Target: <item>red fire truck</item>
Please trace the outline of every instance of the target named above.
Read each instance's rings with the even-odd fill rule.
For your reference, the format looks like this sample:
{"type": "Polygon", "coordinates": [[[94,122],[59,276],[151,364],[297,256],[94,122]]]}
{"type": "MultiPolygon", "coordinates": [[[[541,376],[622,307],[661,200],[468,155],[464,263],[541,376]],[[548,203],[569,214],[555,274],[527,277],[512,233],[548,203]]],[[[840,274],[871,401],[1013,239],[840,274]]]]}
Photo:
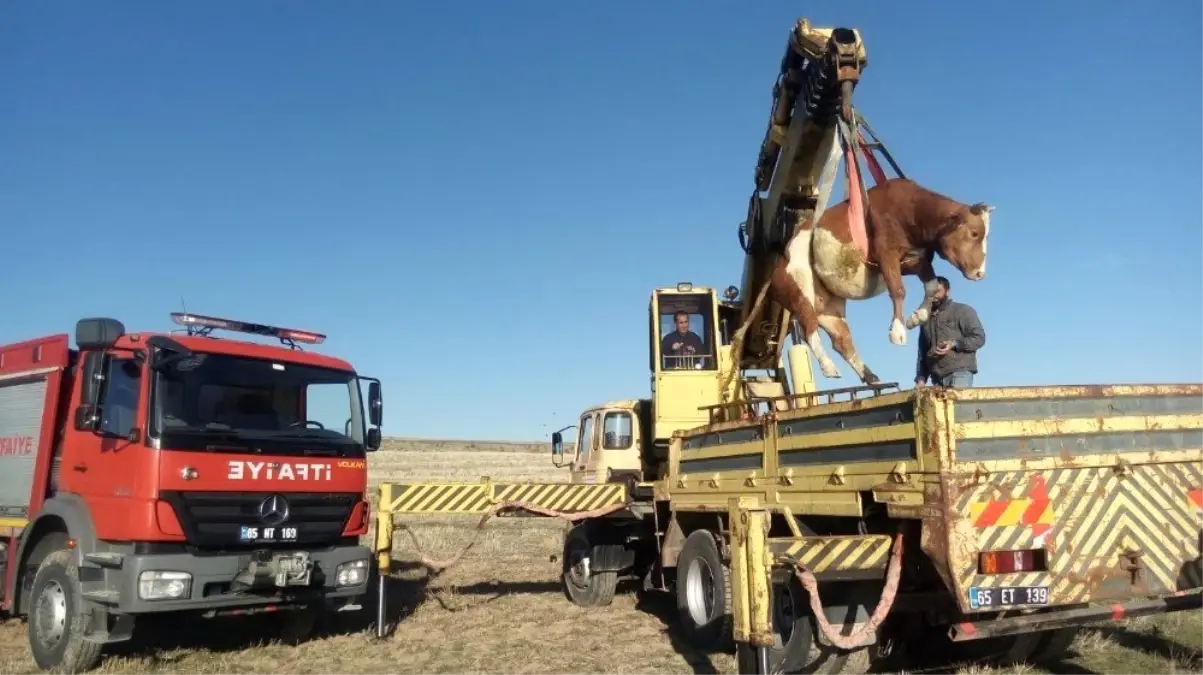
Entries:
{"type": "Polygon", "coordinates": [[[115,318],[85,318],[76,323],[75,349],[64,333],[0,347],[0,612],[27,619],[30,652],[40,668],[77,672],[97,665],[104,645],[129,639],[139,615],[196,611],[206,615],[278,611],[289,634],[298,638],[327,612],[356,608],[367,589],[371,553],[358,542],[368,525],[366,454],[380,447],[382,404],[380,380],[359,376],[347,361],[302,350],[300,345],[324,342],[320,333],[177,312],[171,318],[183,329],[164,333],[131,333],[115,318]],[[216,329],[276,338],[280,345],[214,337],[216,329]],[[368,382],[366,424],[362,388],[368,382]]]}

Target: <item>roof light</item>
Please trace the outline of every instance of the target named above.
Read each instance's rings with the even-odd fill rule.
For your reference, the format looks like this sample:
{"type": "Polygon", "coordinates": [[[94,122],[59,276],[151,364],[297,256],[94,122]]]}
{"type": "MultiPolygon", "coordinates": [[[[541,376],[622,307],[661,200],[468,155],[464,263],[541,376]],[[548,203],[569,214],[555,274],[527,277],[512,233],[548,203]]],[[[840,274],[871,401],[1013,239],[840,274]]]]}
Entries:
{"type": "Polygon", "coordinates": [[[686,292],[691,291],[693,287],[691,282],[679,282],[676,287],[679,292],[686,292]]]}
{"type": "Polygon", "coordinates": [[[274,337],[286,343],[299,342],[310,344],[319,344],[325,341],[326,335],[311,331],[283,328],[267,325],[189,313],[173,312],[171,316],[173,322],[188,329],[189,334],[206,335],[217,329],[274,337]]]}

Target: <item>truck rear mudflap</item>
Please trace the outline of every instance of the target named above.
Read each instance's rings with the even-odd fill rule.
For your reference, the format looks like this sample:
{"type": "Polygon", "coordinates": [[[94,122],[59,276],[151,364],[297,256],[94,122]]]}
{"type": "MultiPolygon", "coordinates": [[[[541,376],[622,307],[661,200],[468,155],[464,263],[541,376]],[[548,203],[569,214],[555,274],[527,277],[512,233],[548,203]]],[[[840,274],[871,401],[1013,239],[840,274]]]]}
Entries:
{"type": "Polygon", "coordinates": [[[1134,387],[1088,387],[969,389],[949,392],[942,403],[948,443],[943,458],[951,470],[943,473],[947,574],[960,610],[968,616],[1001,611],[1060,608],[1051,615],[992,619],[992,633],[1007,630],[1008,620],[1029,631],[1031,621],[1088,621],[1087,615],[1152,611],[1168,611],[1195,600],[1170,599],[1197,592],[1203,584],[1203,392],[1197,384],[1134,387]]]}

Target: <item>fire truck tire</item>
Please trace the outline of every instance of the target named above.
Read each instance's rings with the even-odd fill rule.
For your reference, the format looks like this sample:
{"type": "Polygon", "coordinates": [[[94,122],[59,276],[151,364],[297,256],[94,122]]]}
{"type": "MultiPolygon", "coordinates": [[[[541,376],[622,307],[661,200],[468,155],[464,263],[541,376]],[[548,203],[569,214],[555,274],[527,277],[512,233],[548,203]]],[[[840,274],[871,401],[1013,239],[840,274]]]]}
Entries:
{"type": "Polygon", "coordinates": [[[297,609],[281,612],[276,617],[276,631],[278,639],[284,644],[290,646],[297,646],[310,639],[328,617],[328,611],[323,607],[316,604],[297,609]]]}
{"type": "Polygon", "coordinates": [[[722,561],[714,535],[705,530],[696,530],[687,537],[678,556],[675,581],[678,612],[685,639],[698,649],[718,649],[729,652],[733,647],[733,619],[731,605],[730,568],[722,561]]]}
{"type": "Polygon", "coordinates": [[[85,608],[79,581],[78,568],[70,550],[63,548],[49,553],[41,562],[34,577],[29,606],[27,626],[30,651],[36,663],[41,670],[71,673],[80,673],[91,669],[100,661],[103,644],[85,639],[85,608]]]}
{"type": "Polygon", "coordinates": [[[566,535],[562,557],[562,571],[561,580],[565,593],[572,602],[583,607],[597,607],[610,605],[616,593],[618,575],[618,571],[607,571],[599,572],[588,569],[587,563],[595,544],[590,538],[585,523],[572,527],[566,535]]]}
{"type": "Polygon", "coordinates": [[[790,576],[787,582],[774,584],[770,601],[771,619],[774,633],[780,646],[770,650],[770,660],[775,672],[838,675],[860,675],[869,671],[872,660],[871,647],[865,647],[847,651],[823,646],[818,639],[818,626],[809,607],[809,596],[796,577],[790,576]]]}

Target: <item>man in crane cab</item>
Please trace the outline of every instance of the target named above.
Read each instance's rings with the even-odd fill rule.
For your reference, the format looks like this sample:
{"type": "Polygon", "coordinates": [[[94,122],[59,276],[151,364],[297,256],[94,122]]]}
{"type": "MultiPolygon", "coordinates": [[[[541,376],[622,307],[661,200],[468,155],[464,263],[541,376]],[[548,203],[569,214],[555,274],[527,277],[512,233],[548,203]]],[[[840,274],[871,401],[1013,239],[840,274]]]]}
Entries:
{"type": "Polygon", "coordinates": [[[690,329],[690,318],[688,313],[684,311],[679,311],[674,314],[675,329],[664,336],[661,343],[661,351],[665,369],[680,369],[703,368],[703,358],[690,358],[696,355],[706,356],[707,352],[703,340],[690,329]]]}
{"type": "Polygon", "coordinates": [[[920,325],[917,356],[916,387],[923,387],[930,377],[934,385],[945,387],[971,387],[978,368],[976,353],[985,344],[986,334],[975,310],[969,305],[953,301],[949,295],[950,283],[947,278],[941,276],[936,278],[937,285],[930,315],[927,321],[920,325]]]}

